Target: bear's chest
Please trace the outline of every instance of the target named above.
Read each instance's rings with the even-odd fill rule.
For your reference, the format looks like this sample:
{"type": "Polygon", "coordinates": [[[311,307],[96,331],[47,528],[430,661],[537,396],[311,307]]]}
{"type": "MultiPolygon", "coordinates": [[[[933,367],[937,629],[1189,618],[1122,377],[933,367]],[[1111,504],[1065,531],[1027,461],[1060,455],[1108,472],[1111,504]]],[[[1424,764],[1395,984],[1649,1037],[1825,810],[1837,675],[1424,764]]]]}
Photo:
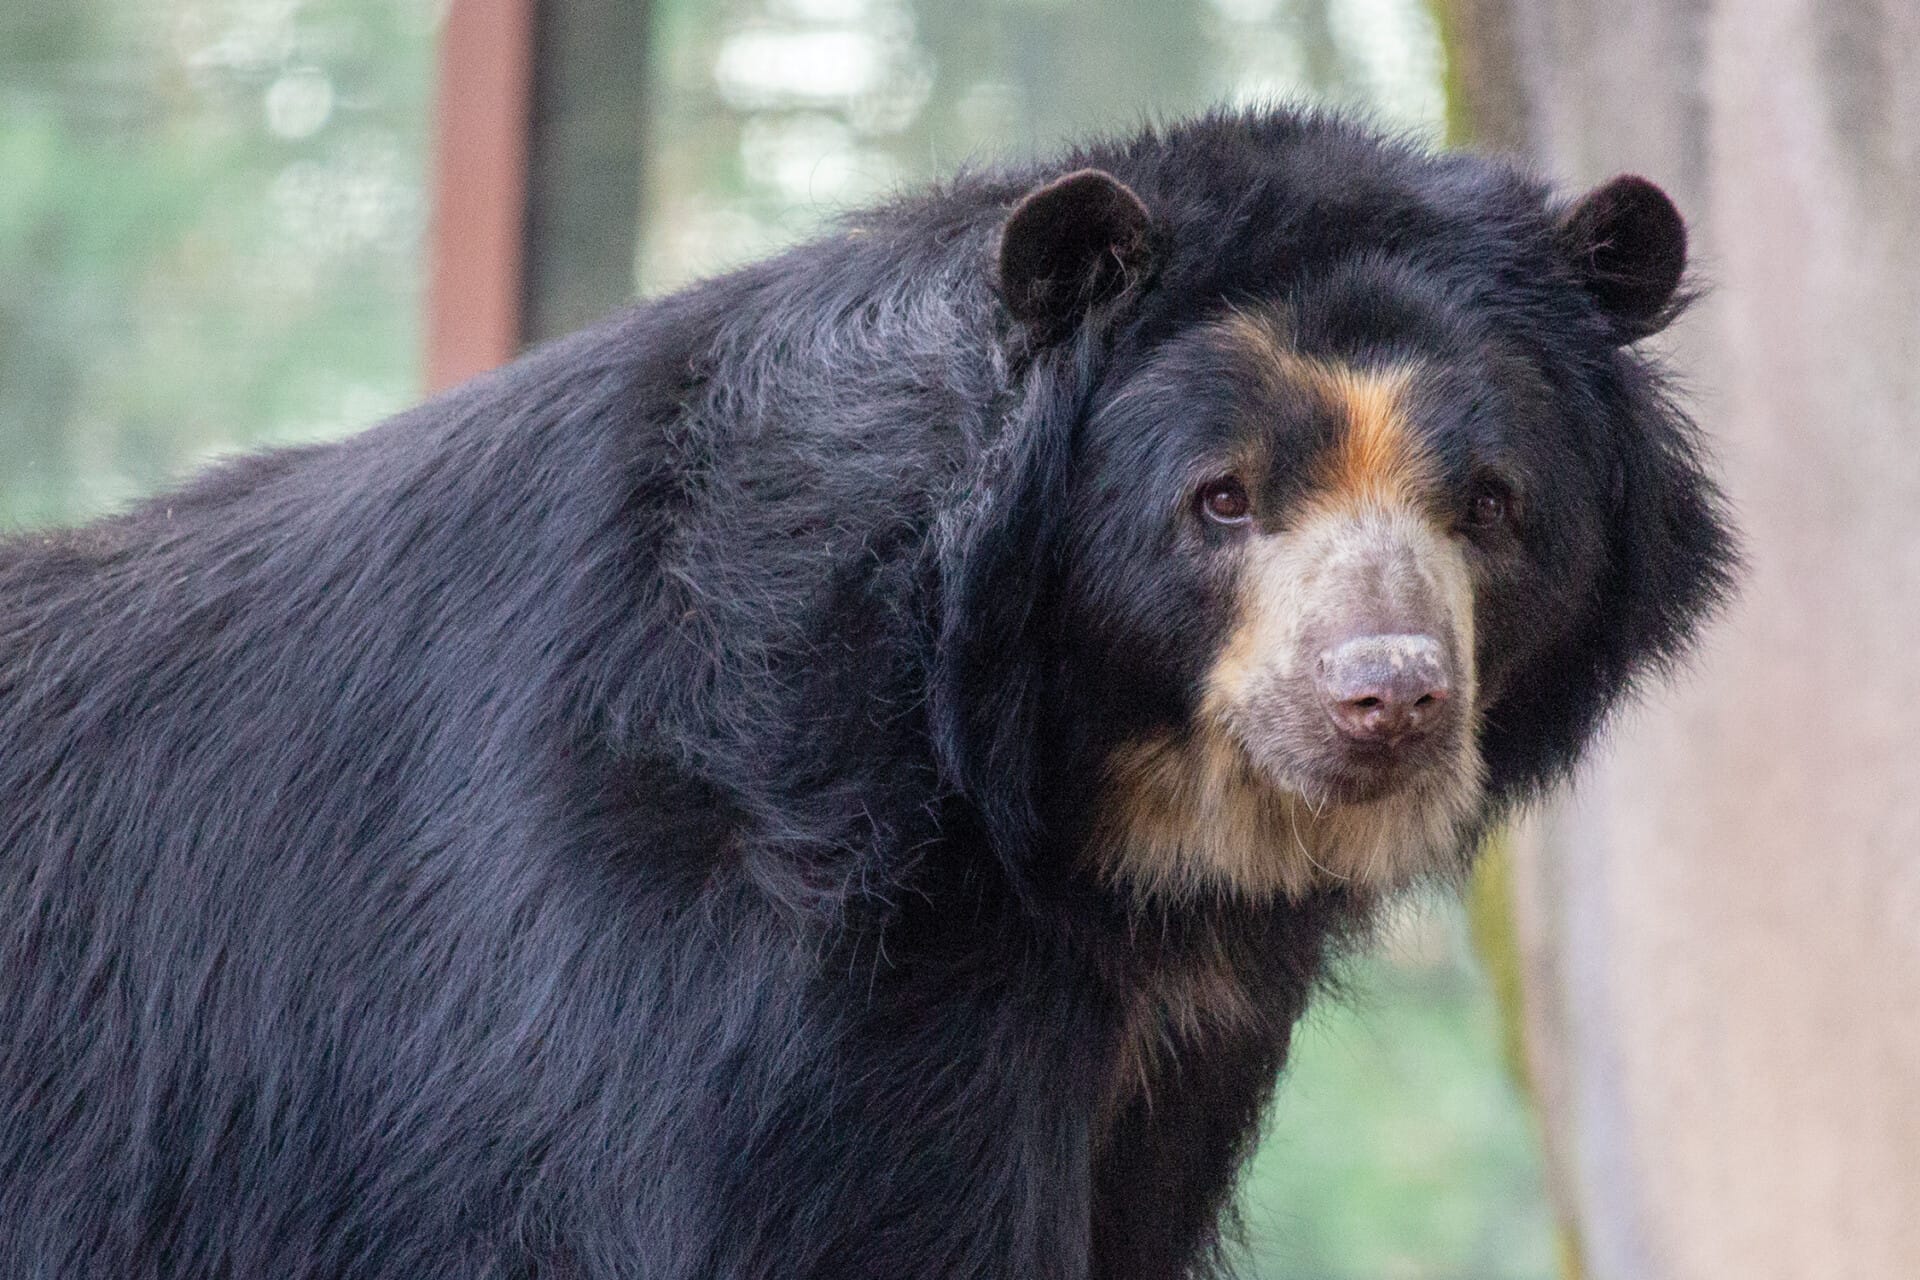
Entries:
{"type": "Polygon", "coordinates": [[[1260,975],[1224,948],[1207,948],[1158,961],[1138,974],[1117,1000],[1118,1018],[1106,1064],[1100,1114],[1103,1125],[1136,1103],[1151,1105],[1156,1091],[1180,1073],[1182,1067],[1231,1051],[1237,1043],[1273,1034],[1275,1015],[1260,975]]]}

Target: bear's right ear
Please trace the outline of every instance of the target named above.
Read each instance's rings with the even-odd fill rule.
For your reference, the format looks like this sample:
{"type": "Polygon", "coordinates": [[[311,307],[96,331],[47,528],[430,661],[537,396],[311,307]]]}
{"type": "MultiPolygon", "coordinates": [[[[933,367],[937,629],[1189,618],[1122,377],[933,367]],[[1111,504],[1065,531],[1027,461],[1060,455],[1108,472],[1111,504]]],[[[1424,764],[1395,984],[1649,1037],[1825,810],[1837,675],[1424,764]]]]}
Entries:
{"type": "Polygon", "coordinates": [[[1130,188],[1103,170],[1085,169],[1064,176],[1029,193],[1013,209],[1002,230],[997,262],[999,292],[1009,310],[1041,342],[1068,335],[1091,308],[1124,292],[1150,266],[1152,221],[1144,204],[1130,188]]]}

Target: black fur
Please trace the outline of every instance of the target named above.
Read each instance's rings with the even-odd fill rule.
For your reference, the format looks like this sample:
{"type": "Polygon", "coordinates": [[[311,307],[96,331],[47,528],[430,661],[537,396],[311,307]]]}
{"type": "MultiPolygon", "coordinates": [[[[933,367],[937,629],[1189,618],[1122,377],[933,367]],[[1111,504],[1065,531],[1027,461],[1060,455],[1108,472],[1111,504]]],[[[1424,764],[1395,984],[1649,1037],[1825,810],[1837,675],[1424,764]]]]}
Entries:
{"type": "Polygon", "coordinates": [[[1075,869],[1100,752],[1132,728],[1179,717],[1218,621],[1212,589],[1156,548],[1154,482],[1206,428],[1206,370],[1153,443],[1088,435],[1125,386],[1173,377],[1182,336],[1227,306],[1285,305],[1305,345],[1359,352],[1408,343],[1449,356],[1450,467],[1495,456],[1528,485],[1524,540],[1481,608],[1482,662],[1499,685],[1484,744],[1498,809],[1562,774],[1631,677],[1672,657],[1725,580],[1727,546],[1686,425],[1565,248],[1560,210],[1541,186],[1485,159],[1429,156],[1319,116],[1223,116],[955,185],[861,215],[821,242],[619,316],[347,441],[233,461],[116,519],[0,544],[0,1271],[8,1277],[1176,1277],[1212,1265],[1233,1178],[1330,945],[1362,921],[1365,903],[1335,890],[1299,903],[1131,904],[1075,869]],[[996,294],[1008,210],[1055,176],[1091,166],[1135,192],[1153,224],[1075,282],[1072,236],[1030,278],[1069,279],[1010,310],[996,294]],[[1126,1012],[1157,975],[1198,955],[1222,956],[1257,999],[1258,1017],[1163,1063],[1151,1096],[1102,1109],[1126,1012]]]}

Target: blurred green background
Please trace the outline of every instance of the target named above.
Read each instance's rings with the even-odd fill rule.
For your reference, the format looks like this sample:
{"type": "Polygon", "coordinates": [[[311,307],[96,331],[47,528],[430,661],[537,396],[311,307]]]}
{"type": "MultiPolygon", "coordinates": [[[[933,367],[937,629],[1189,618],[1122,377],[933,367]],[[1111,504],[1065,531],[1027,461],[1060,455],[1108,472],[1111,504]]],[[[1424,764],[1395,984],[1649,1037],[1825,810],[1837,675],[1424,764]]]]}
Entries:
{"type": "MultiPolygon", "coordinates": [[[[422,394],[422,296],[435,47],[444,7],[428,0],[24,0],[0,8],[0,527],[28,527],[108,511],[223,450],[350,432],[422,394]]],[[[636,292],[665,290],[796,240],[841,209],[952,168],[1215,104],[1307,97],[1367,109],[1380,123],[1437,140],[1445,114],[1444,55],[1432,14],[1419,0],[988,0],[966,5],[923,0],[666,0],[653,6],[647,107],[633,123],[644,169],[633,261],[636,292]]],[[[1553,1239],[1529,1117],[1503,1066],[1493,1000],[1472,962],[1456,905],[1410,903],[1381,948],[1349,967],[1340,1001],[1323,1001],[1305,1027],[1243,1200],[1253,1276],[1500,1279],[1551,1275],[1553,1239]]]]}

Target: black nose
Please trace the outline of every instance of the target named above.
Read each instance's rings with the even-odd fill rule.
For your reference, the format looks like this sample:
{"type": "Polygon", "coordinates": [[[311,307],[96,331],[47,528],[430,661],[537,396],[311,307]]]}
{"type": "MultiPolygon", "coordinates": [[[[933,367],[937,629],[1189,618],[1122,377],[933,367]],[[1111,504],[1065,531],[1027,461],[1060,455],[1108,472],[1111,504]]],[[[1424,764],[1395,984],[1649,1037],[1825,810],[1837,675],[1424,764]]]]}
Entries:
{"type": "Polygon", "coordinates": [[[1334,725],[1352,741],[1393,745],[1427,734],[1449,714],[1451,689],[1445,651],[1437,640],[1425,635],[1374,635],[1350,639],[1321,654],[1317,671],[1318,689],[1334,725]]]}

